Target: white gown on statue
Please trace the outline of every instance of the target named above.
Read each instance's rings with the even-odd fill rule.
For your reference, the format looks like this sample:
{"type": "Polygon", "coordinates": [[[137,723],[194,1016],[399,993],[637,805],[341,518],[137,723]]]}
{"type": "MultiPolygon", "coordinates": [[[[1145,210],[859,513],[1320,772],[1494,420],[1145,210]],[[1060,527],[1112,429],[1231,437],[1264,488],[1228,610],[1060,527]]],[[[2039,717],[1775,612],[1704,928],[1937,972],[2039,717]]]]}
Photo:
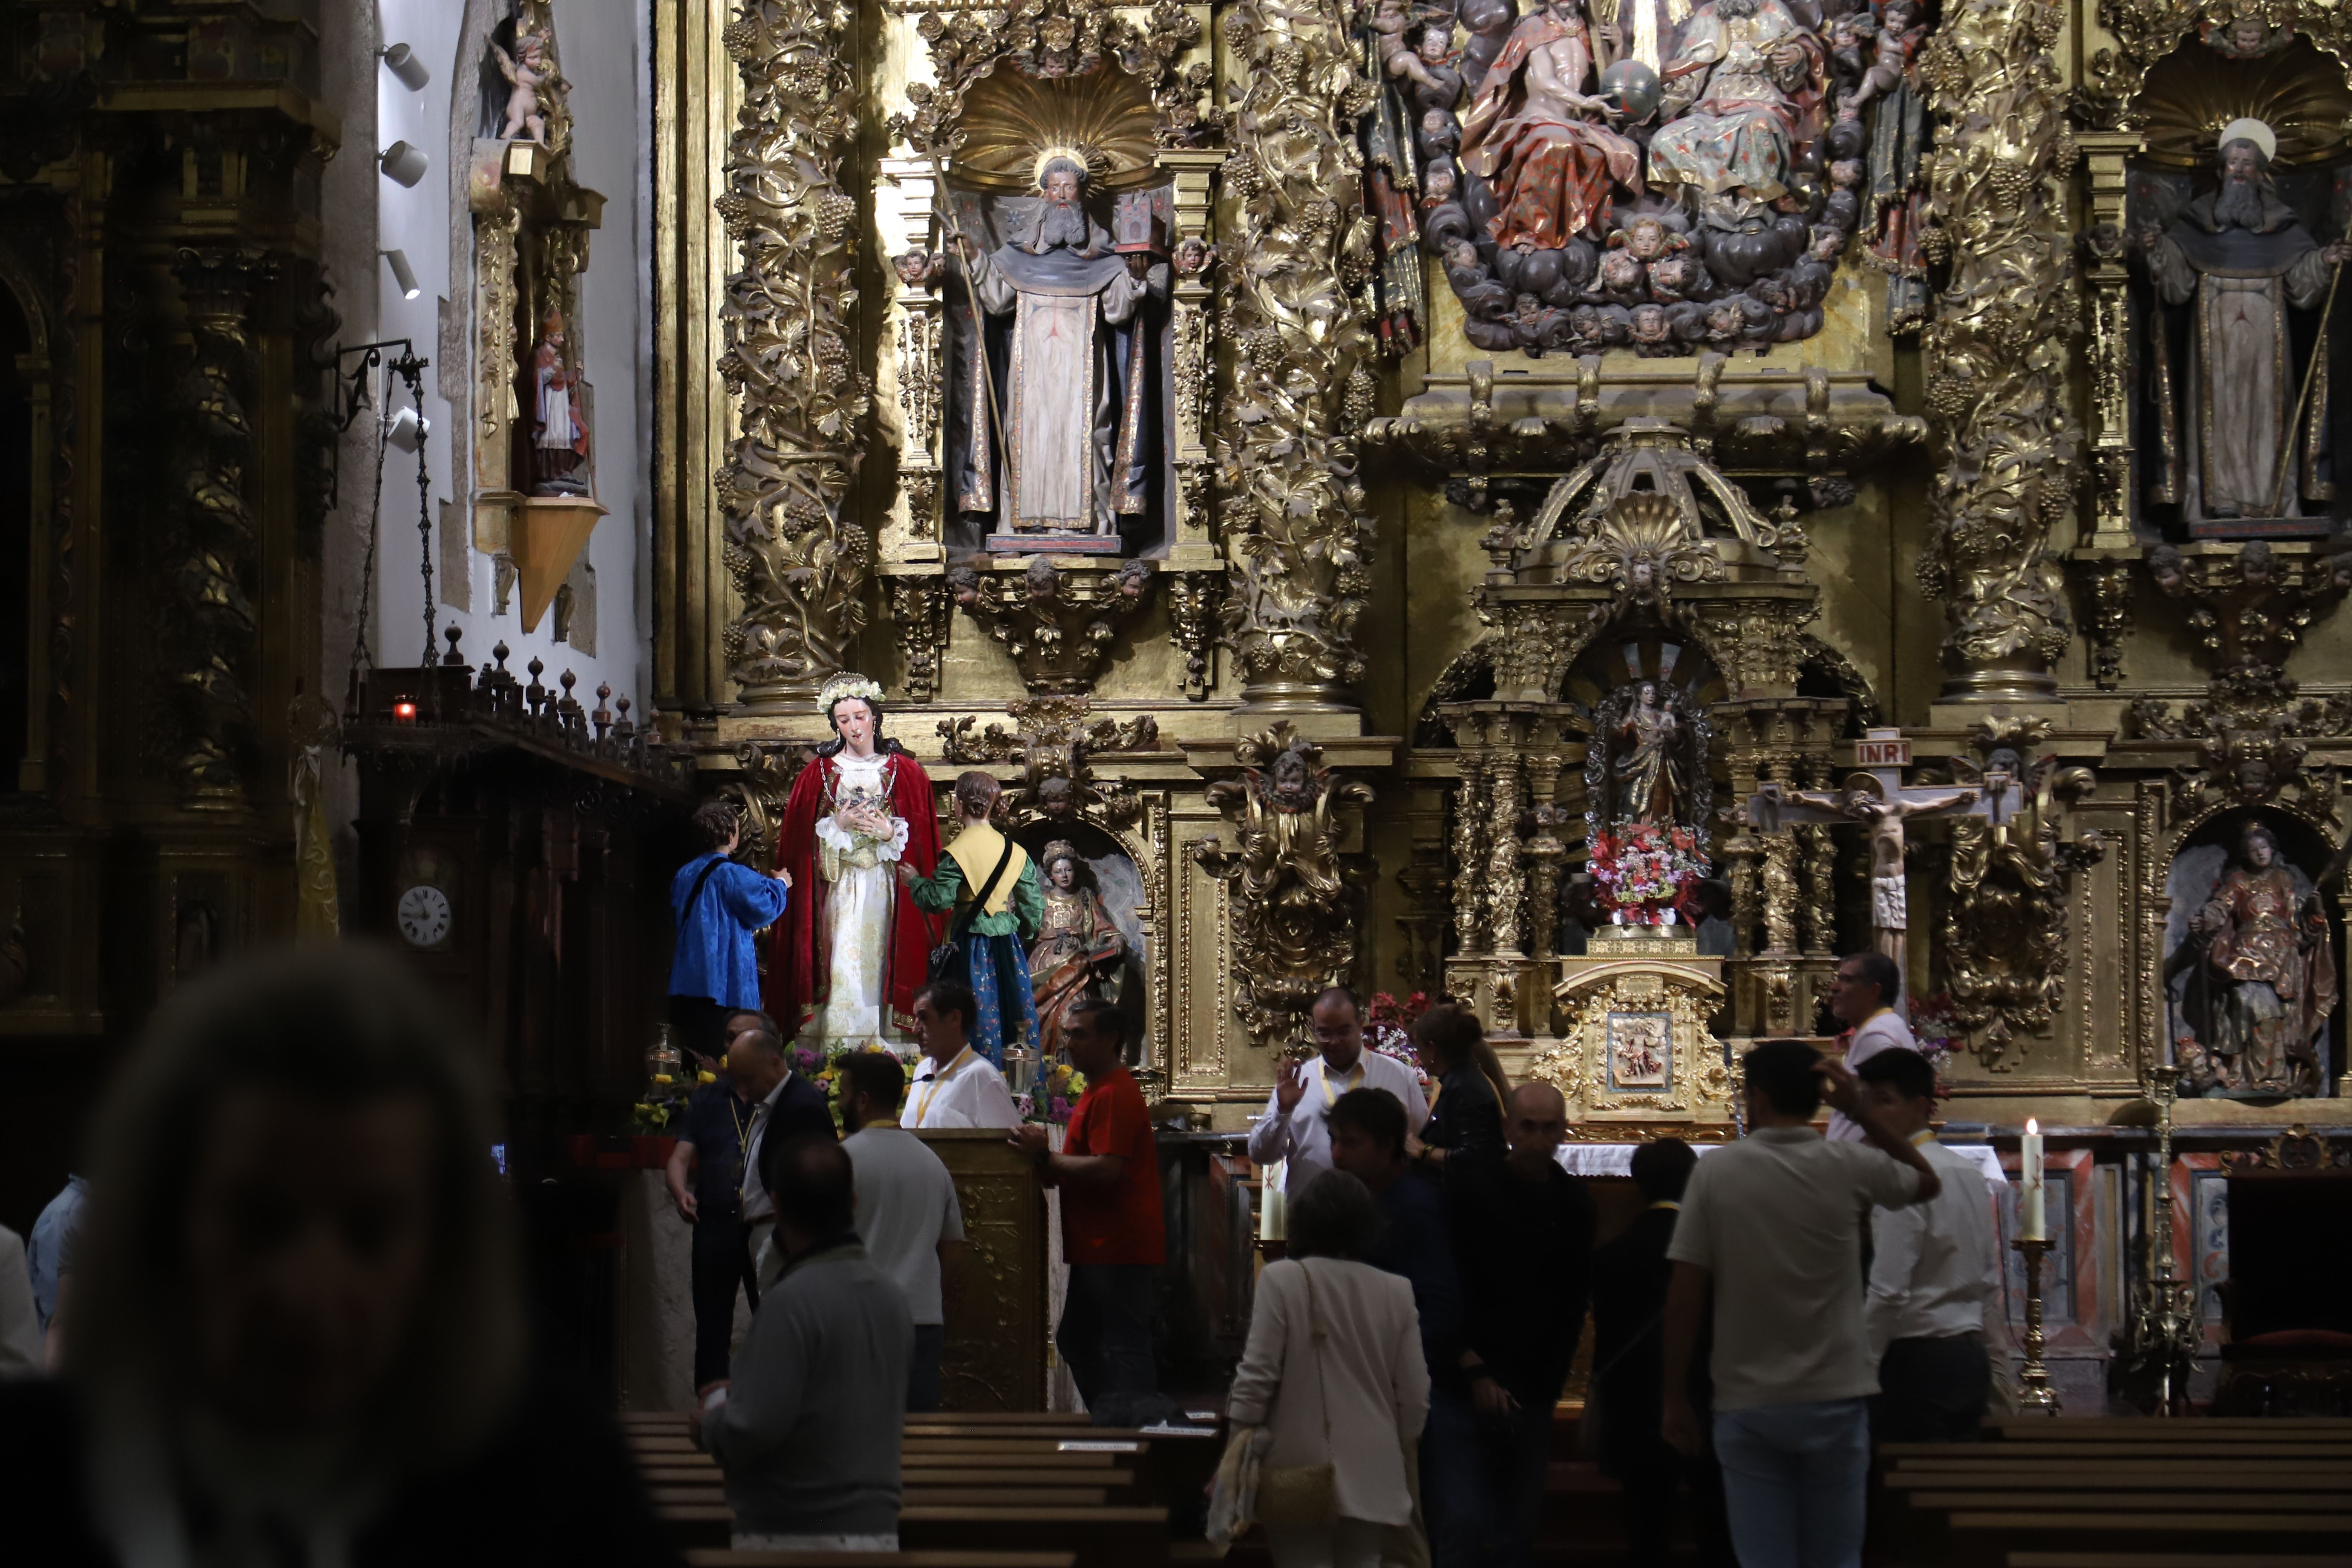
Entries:
{"type": "MultiPolygon", "coordinates": [[[[891,837],[880,840],[847,828],[830,814],[816,822],[818,869],[828,884],[818,942],[828,955],[829,987],[826,1004],[814,1013],[802,1037],[822,1049],[860,1047],[884,1038],[883,990],[890,916],[895,895],[892,864],[901,858],[908,839],[908,823],[893,815],[891,837]]],[[[860,800],[889,805],[887,752],[858,759],[845,751],[833,759],[838,769],[834,803],[837,810],[860,800]]]]}

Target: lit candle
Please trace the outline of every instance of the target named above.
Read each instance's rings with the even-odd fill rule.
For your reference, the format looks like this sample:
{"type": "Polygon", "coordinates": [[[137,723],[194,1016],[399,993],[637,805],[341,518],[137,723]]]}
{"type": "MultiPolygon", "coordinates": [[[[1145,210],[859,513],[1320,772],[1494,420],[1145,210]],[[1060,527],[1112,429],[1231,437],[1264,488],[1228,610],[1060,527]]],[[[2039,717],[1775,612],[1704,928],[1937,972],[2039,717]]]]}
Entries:
{"type": "Polygon", "coordinates": [[[2043,1139],[2036,1120],[2030,1119],[2021,1143],[2021,1170],[2022,1214],[2020,1236],[2021,1240],[2047,1242],[2046,1192],[2043,1161],[2043,1139]]]}

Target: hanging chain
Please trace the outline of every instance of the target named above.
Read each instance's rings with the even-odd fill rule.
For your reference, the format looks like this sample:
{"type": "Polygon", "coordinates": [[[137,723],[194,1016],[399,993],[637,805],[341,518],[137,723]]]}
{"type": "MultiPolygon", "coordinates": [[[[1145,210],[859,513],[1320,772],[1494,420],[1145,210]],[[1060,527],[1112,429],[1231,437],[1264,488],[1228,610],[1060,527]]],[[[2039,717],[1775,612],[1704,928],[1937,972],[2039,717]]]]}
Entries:
{"type": "Polygon", "coordinates": [[[424,412],[422,374],[427,363],[418,359],[411,353],[395,362],[394,368],[408,385],[416,411],[418,429],[416,452],[419,502],[420,566],[424,593],[425,648],[420,666],[431,669],[437,662],[438,625],[434,592],[430,506],[431,481],[427,465],[426,444],[427,433],[424,412]]]}
{"type": "Polygon", "coordinates": [[[350,668],[352,700],[356,700],[358,677],[363,658],[373,668],[367,653],[367,636],[373,595],[373,575],[378,546],[383,476],[391,417],[388,381],[385,396],[381,399],[373,497],[369,521],[356,626],[350,668]]]}

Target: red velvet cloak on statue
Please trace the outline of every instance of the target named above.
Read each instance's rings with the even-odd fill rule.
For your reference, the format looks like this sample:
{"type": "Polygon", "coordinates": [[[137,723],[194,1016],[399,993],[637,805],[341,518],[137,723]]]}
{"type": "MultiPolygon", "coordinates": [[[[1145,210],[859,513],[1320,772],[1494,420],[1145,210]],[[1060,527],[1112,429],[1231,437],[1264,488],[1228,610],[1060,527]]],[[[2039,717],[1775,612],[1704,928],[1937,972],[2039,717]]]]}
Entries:
{"type": "MultiPolygon", "coordinates": [[[[816,824],[832,813],[839,766],[833,757],[820,756],[804,767],[793,784],[778,831],[775,869],[790,871],[793,889],[783,917],[776,922],[764,991],[767,1010],[790,1038],[797,1036],[811,1012],[828,999],[831,968],[815,952],[828,889],[815,866],[816,824]]],[[[882,1002],[887,1018],[911,1016],[915,994],[926,982],[929,950],[942,939],[939,919],[919,910],[905,885],[894,880],[891,917],[886,942],[882,1002]]],[[[902,858],[927,878],[936,873],[940,844],[931,785],[923,765],[902,751],[891,751],[887,766],[891,811],[908,823],[908,841],[902,858]]]]}

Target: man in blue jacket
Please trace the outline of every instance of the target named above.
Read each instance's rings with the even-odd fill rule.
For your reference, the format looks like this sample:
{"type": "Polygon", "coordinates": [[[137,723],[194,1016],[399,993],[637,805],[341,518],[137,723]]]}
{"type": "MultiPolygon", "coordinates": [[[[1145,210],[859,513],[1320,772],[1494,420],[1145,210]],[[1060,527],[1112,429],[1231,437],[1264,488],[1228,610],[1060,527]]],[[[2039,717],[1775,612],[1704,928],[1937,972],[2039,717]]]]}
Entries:
{"type": "Polygon", "coordinates": [[[724,1022],[735,1012],[758,1012],[762,999],[753,936],[782,915],[792,884],[788,871],[768,876],[730,859],[740,838],[737,808],[723,801],[709,801],[697,809],[691,823],[707,849],[677,871],[670,892],[678,931],[668,984],[670,1016],[677,1044],[714,1070],[725,1053],[724,1022]]]}

